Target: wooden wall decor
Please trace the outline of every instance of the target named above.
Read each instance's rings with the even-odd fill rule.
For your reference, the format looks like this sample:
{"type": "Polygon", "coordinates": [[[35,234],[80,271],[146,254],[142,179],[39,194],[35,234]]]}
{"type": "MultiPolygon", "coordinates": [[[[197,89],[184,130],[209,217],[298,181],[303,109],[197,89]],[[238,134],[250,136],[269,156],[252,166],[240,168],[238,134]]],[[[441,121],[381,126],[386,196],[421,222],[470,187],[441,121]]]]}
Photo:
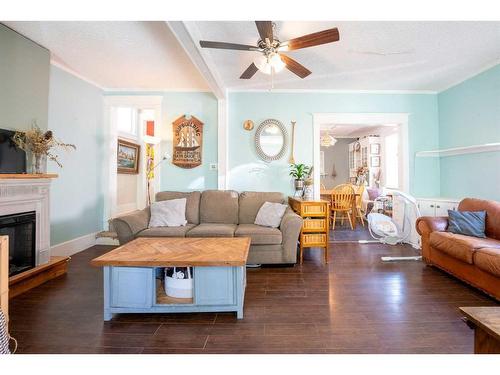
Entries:
{"type": "Polygon", "coordinates": [[[203,123],[194,116],[188,118],[184,115],[173,122],[173,157],[172,163],[179,167],[189,169],[201,165],[202,161],[202,149],[203,127],[203,123]]]}

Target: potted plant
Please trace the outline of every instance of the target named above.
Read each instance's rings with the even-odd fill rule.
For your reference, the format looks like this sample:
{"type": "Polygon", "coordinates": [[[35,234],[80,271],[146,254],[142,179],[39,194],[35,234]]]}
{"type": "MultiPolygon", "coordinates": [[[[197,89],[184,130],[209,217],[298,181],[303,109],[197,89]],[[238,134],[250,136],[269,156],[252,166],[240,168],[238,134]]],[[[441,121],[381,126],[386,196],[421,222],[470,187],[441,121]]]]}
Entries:
{"type": "Polygon", "coordinates": [[[55,162],[60,168],[62,165],[58,159],[58,155],[51,150],[57,147],[60,147],[66,149],[76,149],[75,145],[61,142],[54,137],[53,132],[49,130],[44,133],[34,122],[32,129],[25,132],[16,131],[11,140],[16,144],[16,146],[26,152],[29,158],[28,162],[31,167],[31,172],[35,174],[45,173],[46,169],[46,157],[55,162]]]}
{"type": "Polygon", "coordinates": [[[295,189],[296,191],[303,190],[304,186],[304,180],[308,175],[309,172],[311,168],[310,167],[305,165],[306,164],[293,164],[289,166],[291,167],[289,175],[293,177],[294,179],[295,189]]]}

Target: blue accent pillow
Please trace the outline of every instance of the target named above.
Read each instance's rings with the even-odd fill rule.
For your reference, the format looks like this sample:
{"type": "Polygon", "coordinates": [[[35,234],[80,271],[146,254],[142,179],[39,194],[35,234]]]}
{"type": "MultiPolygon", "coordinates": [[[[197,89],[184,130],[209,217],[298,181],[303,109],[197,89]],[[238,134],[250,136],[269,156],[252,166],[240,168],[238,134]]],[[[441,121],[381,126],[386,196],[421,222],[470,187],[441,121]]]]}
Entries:
{"type": "Polygon", "coordinates": [[[447,231],[452,233],[483,238],[485,238],[485,227],[486,211],[462,211],[448,210],[448,227],[447,231]]]}

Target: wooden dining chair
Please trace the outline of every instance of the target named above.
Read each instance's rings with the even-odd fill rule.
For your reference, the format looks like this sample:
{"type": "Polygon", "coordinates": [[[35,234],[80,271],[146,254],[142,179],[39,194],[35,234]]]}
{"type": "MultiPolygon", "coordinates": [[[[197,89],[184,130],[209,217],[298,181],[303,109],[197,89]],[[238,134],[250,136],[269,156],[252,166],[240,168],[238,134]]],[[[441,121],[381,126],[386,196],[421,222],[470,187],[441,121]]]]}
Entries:
{"type": "Polygon", "coordinates": [[[341,220],[341,224],[343,224],[344,216],[348,218],[352,230],[353,228],[353,223],[351,214],[352,213],[353,203],[355,196],[355,192],[353,187],[349,184],[343,184],[339,185],[332,189],[331,200],[331,211],[332,213],[331,218],[332,224],[331,226],[333,231],[335,229],[335,225],[337,218],[338,213],[341,220]]]}
{"type": "Polygon", "coordinates": [[[359,218],[359,221],[360,219],[362,225],[364,226],[364,214],[362,206],[362,199],[365,189],[365,185],[361,184],[363,185],[355,185],[354,188],[356,194],[356,211],[354,215],[355,216],[355,220],[359,218]]]}

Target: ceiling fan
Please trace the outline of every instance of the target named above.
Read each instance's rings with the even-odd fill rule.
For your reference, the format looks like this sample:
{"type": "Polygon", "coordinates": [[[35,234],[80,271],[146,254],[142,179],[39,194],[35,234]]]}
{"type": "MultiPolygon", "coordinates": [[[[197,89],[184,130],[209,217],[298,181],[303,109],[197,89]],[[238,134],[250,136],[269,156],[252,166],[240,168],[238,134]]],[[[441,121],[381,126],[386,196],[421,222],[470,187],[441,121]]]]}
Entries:
{"type": "Polygon", "coordinates": [[[203,48],[226,49],[233,50],[262,52],[262,56],[247,68],[240,77],[240,79],[251,79],[258,70],[268,74],[272,74],[286,68],[301,78],[304,78],[311,74],[311,71],[287,55],[283,54],[283,51],[291,51],[314,46],[335,42],[339,40],[339,32],[337,28],[328,29],[299,37],[282,43],[276,36],[274,32],[275,24],[270,21],[255,21],[260,38],[256,46],[231,43],[201,40],[199,45],[203,48]]]}

